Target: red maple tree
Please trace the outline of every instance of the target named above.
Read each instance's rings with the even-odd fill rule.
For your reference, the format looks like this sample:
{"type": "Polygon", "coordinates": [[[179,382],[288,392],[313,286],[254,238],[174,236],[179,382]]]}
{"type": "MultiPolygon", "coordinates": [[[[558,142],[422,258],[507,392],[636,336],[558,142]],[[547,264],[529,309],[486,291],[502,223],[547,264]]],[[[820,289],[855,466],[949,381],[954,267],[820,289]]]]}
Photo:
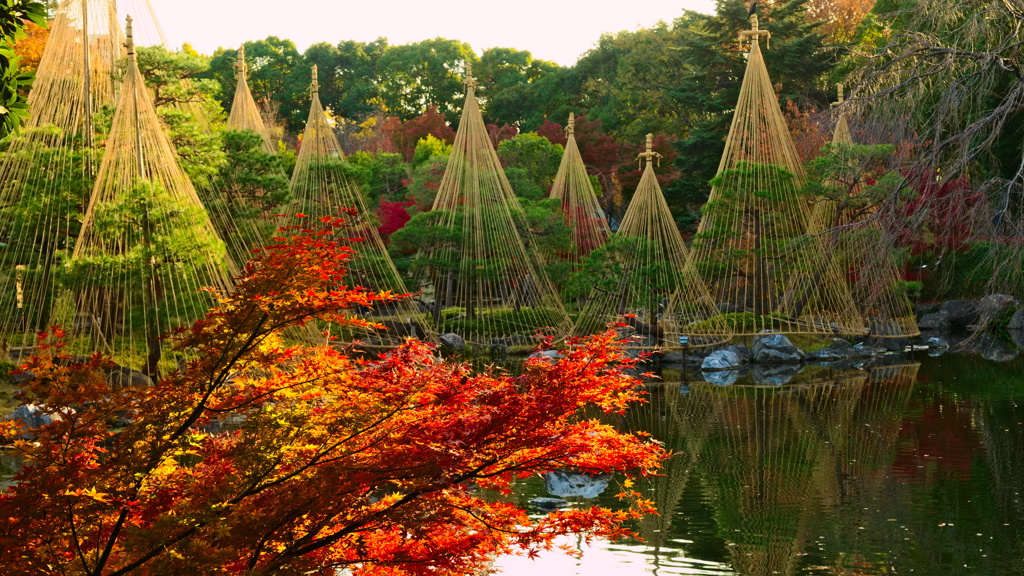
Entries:
{"type": "Polygon", "coordinates": [[[495,554],[548,549],[559,535],[579,534],[586,538],[623,536],[622,522],[651,508],[627,486],[622,495],[631,505],[620,512],[597,507],[563,510],[537,519],[505,499],[484,497],[483,491],[508,492],[517,479],[566,467],[592,473],[655,470],[664,454],[656,444],[579,415],[586,405],[617,413],[637,398],[636,380],[622,370],[631,364],[617,349],[612,333],[569,344],[560,360],[529,360],[521,377],[472,372],[465,364],[438,359],[427,345],[414,341],[367,362],[329,346],[311,347],[285,344],[283,330],[317,320],[343,326],[362,323],[349,310],[383,304],[394,296],[345,287],[346,266],[351,256],[342,219],[326,219],[317,231],[290,229],[248,266],[233,292],[219,295],[219,305],[202,320],[172,336],[177,351],[191,360],[150,387],[114,387],[107,381],[112,362],[98,354],[86,359],[68,357],[58,328],[40,337],[37,352],[22,366],[24,402],[37,405],[55,421],[29,430],[11,420],[0,425],[0,435],[26,463],[0,498],[0,563],[6,574],[83,574],[91,576],[209,574],[335,574],[343,567],[355,574],[478,574],[495,554]],[[216,432],[216,425],[230,415],[236,426],[216,432]]]}

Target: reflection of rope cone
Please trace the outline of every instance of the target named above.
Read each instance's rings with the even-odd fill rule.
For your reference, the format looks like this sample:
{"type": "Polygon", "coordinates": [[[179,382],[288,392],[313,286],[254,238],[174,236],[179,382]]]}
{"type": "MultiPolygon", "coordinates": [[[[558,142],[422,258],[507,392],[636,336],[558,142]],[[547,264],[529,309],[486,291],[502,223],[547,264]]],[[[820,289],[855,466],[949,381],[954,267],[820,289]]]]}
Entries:
{"type": "Polygon", "coordinates": [[[896,440],[902,427],[904,414],[913,391],[919,363],[872,368],[868,380],[851,387],[850,407],[837,417],[836,425],[829,435],[829,446],[818,451],[815,467],[815,492],[832,513],[820,515],[824,525],[816,527],[816,532],[834,540],[830,547],[838,551],[841,564],[856,561],[857,556],[844,554],[855,550],[843,550],[849,543],[850,535],[860,535],[859,527],[870,524],[864,510],[876,508],[883,501],[891,465],[896,455],[896,440]]]}
{"type": "Polygon", "coordinates": [[[863,385],[864,376],[794,388],[714,388],[715,411],[719,416],[699,465],[703,476],[707,478],[721,533],[735,539],[730,547],[734,569],[743,574],[791,573],[807,542],[815,457],[829,439],[830,420],[852,411],[858,387],[863,385]]]}
{"type": "Polygon", "coordinates": [[[670,382],[649,387],[649,403],[635,405],[629,412],[629,426],[632,431],[645,431],[664,444],[665,448],[673,452],[673,456],[665,462],[661,475],[637,480],[637,490],[655,502],[659,514],[645,516],[640,522],[640,532],[647,545],[659,550],[670,535],[670,528],[676,508],[686,489],[692,471],[703,450],[706,436],[715,417],[709,386],[700,384],[693,386],[689,393],[681,394],[679,383],[670,382]]]}

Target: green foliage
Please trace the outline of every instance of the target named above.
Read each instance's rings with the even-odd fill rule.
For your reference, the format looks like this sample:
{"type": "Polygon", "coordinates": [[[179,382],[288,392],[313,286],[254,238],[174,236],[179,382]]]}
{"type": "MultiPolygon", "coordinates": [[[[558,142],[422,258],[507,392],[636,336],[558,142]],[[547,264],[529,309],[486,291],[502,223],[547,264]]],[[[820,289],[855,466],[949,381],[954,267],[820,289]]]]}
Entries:
{"type": "Polygon", "coordinates": [[[116,200],[98,203],[94,208],[93,246],[97,248],[67,262],[62,279],[64,287],[76,292],[87,289],[105,288],[113,291],[138,290],[146,306],[130,306],[121,311],[121,322],[135,331],[152,330],[153,323],[165,330],[171,327],[187,325],[196,318],[200,317],[213,301],[208,293],[174,290],[174,298],[166,298],[167,293],[184,278],[205,278],[204,268],[210,263],[225,262],[225,248],[223,243],[207,231],[207,215],[201,206],[174,198],[164,187],[154,182],[138,180],[131,188],[120,193],[116,200]],[[119,252],[104,247],[125,246],[119,252]]]}
{"type": "Polygon", "coordinates": [[[441,38],[434,38],[404,45],[391,47],[382,54],[377,63],[377,71],[381,84],[381,98],[386,109],[403,120],[411,119],[422,112],[430,105],[436,105],[449,124],[457,124],[464,96],[463,73],[465,61],[472,61],[476,64],[477,59],[471,47],[463,42],[441,38]]]}
{"type": "MultiPolygon", "coordinates": [[[[535,133],[530,132],[519,134],[513,138],[502,141],[498,146],[497,153],[508,175],[508,168],[520,169],[541,190],[541,194],[546,194],[552,185],[563,155],[564,148],[535,133]]],[[[525,197],[530,197],[523,194],[519,194],[525,197]]]]}
{"type": "MultiPolygon", "coordinates": [[[[678,110],[687,111],[686,136],[675,144],[679,154],[674,164],[682,175],[675,185],[666,188],[666,198],[675,213],[694,209],[706,200],[710,191],[709,182],[716,174],[747,63],[737,49],[737,31],[749,28],[747,0],[720,0],[714,16],[688,11],[673,23],[677,32],[673,49],[682,63],[678,69],[683,71],[673,85],[665,88],[666,95],[678,110]]],[[[824,47],[816,25],[807,17],[807,0],[792,0],[773,5],[771,10],[760,13],[760,26],[772,33],[771,49],[763,51],[765,62],[774,83],[782,88],[779,100],[808,101],[827,106],[827,94],[819,88],[819,79],[836,65],[835,49],[824,47]]]]}
{"type": "Polygon", "coordinates": [[[408,176],[408,168],[400,154],[383,152],[373,153],[362,151],[358,151],[347,157],[358,186],[366,195],[370,202],[369,207],[376,206],[381,199],[392,199],[404,197],[408,176]]]}
{"type": "MultiPolygon", "coordinates": [[[[301,130],[308,114],[309,98],[308,89],[311,79],[311,70],[292,41],[270,36],[265,39],[245,42],[244,46],[249,72],[247,82],[256,101],[267,99],[279,105],[279,110],[288,129],[294,132],[301,130]]],[[[218,49],[211,58],[209,69],[201,77],[217,80],[221,87],[218,97],[222,106],[226,108],[230,106],[236,87],[236,71],[237,49],[218,49]]]]}
{"type": "Polygon", "coordinates": [[[534,201],[539,200],[545,196],[545,190],[539,185],[534,180],[526,169],[517,167],[507,167],[504,172],[515,194],[522,199],[534,201]]]}
{"type": "Polygon", "coordinates": [[[439,333],[452,332],[459,334],[471,334],[489,337],[500,337],[518,334],[525,335],[532,335],[538,330],[548,327],[556,326],[563,320],[560,311],[544,308],[521,308],[517,309],[490,309],[477,311],[473,318],[466,317],[462,309],[452,310],[446,310],[448,316],[441,325],[439,333]],[[450,316],[453,311],[460,312],[455,316],[450,316]]]}
{"type": "Polygon", "coordinates": [[[413,155],[412,162],[413,168],[418,167],[429,160],[436,158],[446,158],[451,154],[452,146],[429,133],[417,142],[413,155]]]}
{"type": "Polygon", "coordinates": [[[536,252],[544,258],[542,265],[549,279],[559,291],[568,283],[572,264],[559,256],[572,251],[572,232],[565,219],[560,199],[536,199],[523,198],[521,203],[526,215],[528,231],[521,231],[521,236],[530,240],[536,252]]]}
{"type": "MultiPolygon", "coordinates": [[[[223,133],[224,150],[226,160],[213,181],[212,192],[203,196],[204,204],[212,215],[221,236],[231,246],[251,247],[260,245],[270,238],[276,227],[270,215],[275,214],[292,199],[289,189],[289,182],[284,169],[285,162],[281,155],[265,153],[261,136],[250,131],[236,131],[230,130],[223,133]]],[[[248,259],[248,254],[232,253],[233,258],[240,263],[248,259]]]]}
{"type": "Polygon", "coordinates": [[[19,58],[15,55],[13,48],[14,43],[25,36],[24,32],[25,22],[31,22],[42,27],[47,27],[45,4],[23,0],[0,0],[0,140],[15,131],[29,116],[26,95],[34,77],[33,72],[19,72],[18,62],[19,58]]]}
{"type": "Polygon", "coordinates": [[[540,60],[535,60],[530,52],[508,48],[495,47],[484,51],[474,72],[480,82],[479,94],[486,121],[498,125],[520,125],[530,117],[542,103],[537,98],[538,83],[562,69],[556,63],[540,60]]]}
{"type": "MultiPolygon", "coordinates": [[[[213,80],[199,78],[210,68],[210,59],[188,50],[173,52],[160,45],[137,48],[137,61],[139,70],[153,96],[153,103],[161,120],[165,125],[182,167],[197,189],[207,189],[226,161],[220,135],[216,129],[225,123],[225,114],[215,97],[219,86],[213,80]]],[[[125,62],[120,67],[123,74],[125,62]]]]}
{"type": "MultiPolygon", "coordinates": [[[[616,233],[611,236],[607,242],[589,253],[578,271],[572,274],[563,293],[564,300],[571,301],[594,293],[612,296],[619,315],[630,309],[658,310],[664,298],[679,288],[676,284],[677,275],[673,273],[668,260],[640,258],[640,254],[651,254],[660,249],[644,238],[616,233]]],[[[594,330],[600,330],[602,326],[594,326],[594,330]]]]}
{"type": "Polygon", "coordinates": [[[414,169],[412,178],[406,193],[407,199],[424,209],[430,208],[433,204],[448,163],[448,158],[434,156],[414,169]]]}

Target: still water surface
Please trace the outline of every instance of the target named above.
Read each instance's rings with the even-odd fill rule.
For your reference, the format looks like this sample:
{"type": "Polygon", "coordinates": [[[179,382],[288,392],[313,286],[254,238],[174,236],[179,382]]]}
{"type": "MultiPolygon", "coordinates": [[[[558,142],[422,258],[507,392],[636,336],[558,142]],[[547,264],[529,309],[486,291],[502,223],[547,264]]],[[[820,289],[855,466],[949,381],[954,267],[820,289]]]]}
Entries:
{"type": "MultiPolygon", "coordinates": [[[[628,576],[691,574],[744,575],[1024,575],[1024,356],[998,363],[974,355],[906,358],[896,365],[849,372],[825,371],[807,373],[787,387],[719,386],[698,382],[667,382],[648,386],[650,401],[615,421],[619,426],[651,433],[677,455],[667,462],[663,476],[637,482],[661,510],[660,516],[646,518],[634,527],[645,541],[600,542],[582,549],[580,560],[551,552],[536,560],[502,557],[495,566],[508,576],[586,575],[609,574],[628,576]]],[[[575,505],[615,505],[616,480],[596,498],[564,497],[575,505]]],[[[551,497],[542,480],[524,482],[519,491],[523,504],[537,497],[551,497]]]]}

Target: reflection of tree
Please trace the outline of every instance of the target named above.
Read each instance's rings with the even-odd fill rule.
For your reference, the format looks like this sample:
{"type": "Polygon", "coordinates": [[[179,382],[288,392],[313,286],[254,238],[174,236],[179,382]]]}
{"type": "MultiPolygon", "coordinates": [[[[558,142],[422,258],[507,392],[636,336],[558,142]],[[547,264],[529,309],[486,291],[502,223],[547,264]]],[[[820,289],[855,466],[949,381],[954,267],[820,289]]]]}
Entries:
{"type": "Polygon", "coordinates": [[[673,454],[661,471],[662,475],[638,480],[636,489],[655,502],[659,514],[645,516],[640,522],[640,534],[647,545],[654,548],[654,555],[660,555],[662,548],[669,547],[668,541],[672,538],[671,528],[679,504],[687,487],[697,461],[701,458],[709,430],[716,417],[712,400],[711,387],[703,384],[694,385],[684,394],[678,381],[648,385],[648,403],[634,405],[628,415],[628,425],[631,431],[648,432],[673,454]]]}

